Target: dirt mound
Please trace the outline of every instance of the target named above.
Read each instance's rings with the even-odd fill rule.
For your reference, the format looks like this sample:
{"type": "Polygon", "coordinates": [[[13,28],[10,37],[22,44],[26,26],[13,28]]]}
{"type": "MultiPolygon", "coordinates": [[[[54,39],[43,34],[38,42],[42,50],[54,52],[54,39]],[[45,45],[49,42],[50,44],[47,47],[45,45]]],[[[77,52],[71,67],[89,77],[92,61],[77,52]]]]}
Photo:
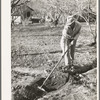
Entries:
{"type": "Polygon", "coordinates": [[[42,74],[38,76],[38,74],[34,79],[32,76],[28,76],[25,80],[23,77],[23,80],[19,82],[14,86],[13,87],[12,92],[13,94],[12,98],[13,96],[12,100],[96,100],[96,80],[97,82],[96,75],[96,68],[94,69],[89,71],[83,74],[81,79],[79,83],[78,80],[76,83],[72,84],[71,78],[70,76],[70,80],[68,75],[67,73],[63,73],[59,71],[57,71],[54,73],[52,75],[48,80],[44,86],[42,87],[46,90],[45,92],[39,89],[38,86],[41,86],[45,78],[44,78],[42,74]]]}
{"type": "Polygon", "coordinates": [[[43,91],[38,88],[38,86],[41,86],[45,78],[46,76],[47,78],[47,74],[46,73],[42,73],[42,71],[39,72],[41,73],[36,73],[40,71],[39,70],[35,71],[37,70],[34,71],[34,69],[32,73],[32,71],[26,71],[22,69],[19,70],[15,68],[13,71],[14,71],[13,74],[17,72],[18,77],[16,78],[18,79],[19,76],[19,81],[18,80],[15,86],[15,84],[13,85],[12,86],[13,99],[11,100],[34,100],[38,98],[39,98],[44,95],[48,92],[50,92],[56,90],[60,88],[64,85],[65,85],[67,80],[68,80],[68,74],[67,74],[60,72],[53,73],[47,81],[45,85],[42,87],[47,91],[45,92],[43,91]],[[22,74],[24,74],[24,75],[22,79],[20,79],[20,74],[22,78],[22,74]],[[27,75],[26,77],[24,76],[27,75]],[[19,72],[19,75],[18,74],[19,72]],[[46,75],[43,75],[44,74],[46,75]]]}
{"type": "Polygon", "coordinates": [[[83,73],[84,77],[81,78],[81,82],[82,82],[81,84],[77,83],[75,84],[71,84],[70,81],[65,84],[67,85],[65,85],[61,88],[55,91],[56,92],[51,92],[46,95],[43,97],[37,100],[95,100],[97,99],[97,95],[96,92],[97,94],[96,86],[97,82],[96,73],[97,69],[95,69],[97,68],[93,69],[89,71],[84,74],[83,73]]]}

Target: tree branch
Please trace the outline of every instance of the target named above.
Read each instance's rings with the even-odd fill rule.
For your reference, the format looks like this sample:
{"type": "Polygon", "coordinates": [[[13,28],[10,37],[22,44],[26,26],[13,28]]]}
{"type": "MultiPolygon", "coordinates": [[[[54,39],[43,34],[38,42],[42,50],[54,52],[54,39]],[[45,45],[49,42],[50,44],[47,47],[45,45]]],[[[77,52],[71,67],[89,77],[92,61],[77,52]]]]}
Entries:
{"type": "Polygon", "coordinates": [[[12,8],[16,6],[19,2],[21,0],[18,0],[15,4],[14,1],[12,5],[11,3],[11,6],[12,8]]]}

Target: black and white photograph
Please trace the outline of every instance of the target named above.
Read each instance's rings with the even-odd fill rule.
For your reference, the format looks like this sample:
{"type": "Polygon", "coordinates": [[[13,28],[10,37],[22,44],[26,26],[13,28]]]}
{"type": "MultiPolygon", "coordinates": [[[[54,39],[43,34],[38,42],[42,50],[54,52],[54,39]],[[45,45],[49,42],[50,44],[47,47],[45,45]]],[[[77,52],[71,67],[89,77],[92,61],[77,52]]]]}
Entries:
{"type": "Polygon", "coordinates": [[[11,56],[9,60],[11,61],[11,66],[9,66],[11,69],[11,76],[9,80],[11,80],[11,95],[11,100],[98,100],[98,79],[97,75],[98,69],[97,63],[98,59],[97,55],[98,43],[98,23],[97,0],[10,0],[10,24],[9,22],[10,27],[10,31],[11,39],[10,37],[11,45],[11,51],[10,49],[11,56]]]}

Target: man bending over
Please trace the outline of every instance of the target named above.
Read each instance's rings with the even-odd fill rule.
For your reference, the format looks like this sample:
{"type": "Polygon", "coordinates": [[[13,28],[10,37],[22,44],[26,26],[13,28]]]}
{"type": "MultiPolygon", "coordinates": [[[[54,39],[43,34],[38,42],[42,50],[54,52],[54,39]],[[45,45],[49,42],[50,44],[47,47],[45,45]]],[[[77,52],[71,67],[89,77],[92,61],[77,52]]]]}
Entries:
{"type": "Polygon", "coordinates": [[[74,57],[75,50],[76,42],[80,34],[81,26],[81,25],[78,21],[77,22],[73,16],[68,16],[67,19],[67,21],[62,32],[62,35],[60,43],[62,51],[62,55],[63,55],[65,51],[69,48],[71,42],[71,44],[72,44],[70,48],[67,53],[66,53],[64,57],[65,63],[65,70],[69,68],[73,65],[74,57]]]}

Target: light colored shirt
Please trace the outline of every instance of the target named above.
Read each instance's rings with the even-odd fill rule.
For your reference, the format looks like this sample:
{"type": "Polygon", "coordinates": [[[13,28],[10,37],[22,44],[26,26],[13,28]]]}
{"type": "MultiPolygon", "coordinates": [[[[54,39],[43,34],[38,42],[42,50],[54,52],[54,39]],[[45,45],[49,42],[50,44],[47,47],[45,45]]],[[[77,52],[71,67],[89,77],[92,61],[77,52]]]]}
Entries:
{"type": "Polygon", "coordinates": [[[75,24],[73,29],[72,30],[71,26],[66,24],[64,27],[63,32],[62,30],[62,35],[64,38],[68,38],[68,36],[70,36],[74,38],[79,32],[81,28],[81,24],[77,21],[75,21],[75,24]]]}

